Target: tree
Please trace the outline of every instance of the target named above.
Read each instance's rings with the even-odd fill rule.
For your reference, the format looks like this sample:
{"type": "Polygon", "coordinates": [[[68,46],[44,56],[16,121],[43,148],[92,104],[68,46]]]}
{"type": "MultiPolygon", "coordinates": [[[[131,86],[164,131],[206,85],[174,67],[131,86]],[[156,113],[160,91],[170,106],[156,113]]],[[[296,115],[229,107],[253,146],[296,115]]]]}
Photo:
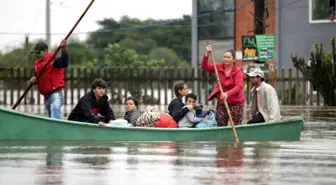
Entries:
{"type": "Polygon", "coordinates": [[[152,49],[149,55],[149,58],[152,59],[157,59],[155,60],[163,59],[166,61],[165,66],[170,67],[178,66],[183,67],[190,67],[190,65],[188,62],[184,61],[181,60],[177,55],[175,51],[169,48],[165,47],[158,47],[160,48],[156,48],[152,49]]]}
{"type": "MultiPolygon", "coordinates": [[[[127,60],[136,56],[136,63],[143,67],[147,66],[151,67],[158,66],[163,66],[164,62],[160,59],[175,57],[176,59],[168,61],[168,66],[178,64],[178,66],[189,66],[186,64],[190,61],[191,53],[191,16],[183,16],[182,19],[164,20],[158,20],[148,19],[143,21],[125,16],[123,16],[119,22],[112,19],[104,19],[97,22],[101,28],[95,32],[90,33],[86,41],[82,42],[72,36],[68,41],[67,49],[70,56],[70,67],[76,67],[80,66],[89,67],[107,65],[116,65],[121,66],[125,61],[123,59],[118,62],[110,59],[119,55],[105,52],[111,50],[119,50],[132,56],[125,56],[127,60]],[[158,52],[164,52],[162,56],[155,54],[155,58],[149,58],[148,55],[158,52]],[[119,49],[115,48],[114,44],[118,44],[119,49]],[[171,21],[163,24],[162,21],[171,21]],[[153,49],[160,47],[161,49],[155,50],[153,49]],[[162,48],[168,48],[163,50],[162,48]]],[[[28,62],[30,67],[33,63],[35,55],[29,55],[26,48],[17,48],[8,53],[0,55],[0,64],[12,66],[24,66],[28,62]],[[31,58],[27,59],[28,55],[31,58]]],[[[58,45],[53,46],[49,51],[55,51],[58,45]]],[[[30,43],[28,48],[31,49],[37,41],[34,44],[30,43]]],[[[133,64],[134,60],[129,64],[133,64]]]]}
{"type": "Polygon", "coordinates": [[[144,54],[148,54],[151,49],[157,47],[157,43],[153,40],[149,38],[144,38],[146,39],[136,41],[136,40],[128,36],[120,42],[120,45],[122,48],[133,49],[137,51],[137,53],[144,54]]]}
{"type": "Polygon", "coordinates": [[[131,88],[128,88],[132,96],[139,100],[142,95],[142,93],[140,89],[139,83],[135,83],[136,88],[132,88],[135,80],[134,76],[136,76],[137,71],[133,69],[144,68],[154,68],[161,67],[165,64],[165,60],[163,59],[151,59],[146,55],[142,55],[138,54],[135,50],[131,49],[126,49],[122,48],[119,44],[108,44],[108,45],[105,49],[105,53],[104,61],[105,67],[121,67],[125,69],[127,69],[119,74],[115,74],[115,75],[119,75],[127,78],[130,77],[130,79],[126,84],[126,85],[131,88]]]}
{"type": "Polygon", "coordinates": [[[167,47],[173,49],[181,59],[189,61],[191,53],[191,16],[183,16],[182,20],[175,22],[177,19],[171,20],[172,22],[168,24],[160,24],[164,20],[158,20],[148,19],[144,21],[137,19],[131,18],[127,16],[123,16],[119,22],[118,22],[113,19],[105,19],[97,22],[101,28],[95,32],[91,33],[88,38],[87,43],[97,50],[96,51],[99,60],[104,58],[104,49],[110,44],[114,44],[118,43],[126,49],[135,49],[139,54],[148,55],[151,50],[157,47],[167,47]],[[159,24],[156,26],[149,26],[154,24],[159,24]],[[111,30],[104,32],[102,30],[111,30]],[[128,28],[126,29],[120,29],[122,28],[128,28]]]}
{"type": "Polygon", "coordinates": [[[34,47],[34,44],[32,43],[28,43],[28,47],[26,49],[23,47],[14,48],[13,50],[7,53],[0,55],[0,63],[2,66],[13,67],[21,67],[25,66],[32,67],[35,57],[34,55],[29,53],[30,51],[29,49],[34,47]]]}
{"type": "Polygon", "coordinates": [[[165,60],[163,59],[151,59],[146,55],[142,55],[138,54],[135,50],[131,49],[126,49],[122,48],[119,44],[108,44],[108,45],[105,49],[106,55],[105,53],[104,63],[106,66],[121,67],[133,68],[142,67],[159,67],[165,64],[165,60]]]}
{"type": "MultiPolygon", "coordinates": [[[[15,48],[11,51],[7,53],[0,55],[0,63],[2,66],[15,67],[21,67],[25,66],[28,67],[32,67],[33,64],[35,60],[35,55],[30,53],[30,52],[34,47],[36,43],[41,42],[45,42],[44,40],[40,39],[39,39],[32,42],[29,42],[26,48],[24,46],[16,48],[15,48]]],[[[81,42],[77,39],[68,39],[67,50],[70,56],[70,66],[72,67],[76,67],[86,65],[89,61],[93,61],[95,57],[93,50],[89,48],[85,42],[81,42]]],[[[55,45],[51,47],[49,47],[49,51],[52,52],[56,51],[56,48],[60,45],[55,45]]],[[[60,52],[57,54],[60,55],[60,52]]]]}
{"type": "Polygon", "coordinates": [[[321,94],[323,96],[325,105],[334,106],[336,105],[336,65],[335,58],[336,60],[335,40],[333,37],[331,40],[332,51],[323,50],[323,46],[321,43],[319,47],[317,43],[311,53],[310,64],[311,65],[307,65],[304,58],[299,58],[295,55],[291,54],[291,58],[294,65],[298,70],[302,72],[303,76],[313,84],[321,94]]]}
{"type": "Polygon", "coordinates": [[[94,60],[95,56],[94,51],[87,46],[84,42],[81,42],[77,40],[69,40],[68,44],[67,45],[67,52],[69,53],[70,59],[70,66],[73,67],[84,66],[89,62],[94,60]]]}

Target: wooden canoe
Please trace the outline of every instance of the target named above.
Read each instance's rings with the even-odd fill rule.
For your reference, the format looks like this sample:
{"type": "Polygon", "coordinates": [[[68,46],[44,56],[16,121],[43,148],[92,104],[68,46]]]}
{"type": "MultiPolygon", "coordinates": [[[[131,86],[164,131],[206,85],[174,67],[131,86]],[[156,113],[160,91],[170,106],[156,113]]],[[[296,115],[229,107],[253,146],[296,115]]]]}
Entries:
{"type": "MultiPolygon", "coordinates": [[[[178,128],[174,129],[152,128],[126,127],[103,127],[96,124],[69,121],[65,120],[60,120],[48,118],[43,116],[33,115],[8,109],[0,108],[0,140],[61,140],[84,141],[91,141],[95,140],[102,141],[210,141],[233,140],[232,130],[230,126],[214,128],[178,128]]],[[[304,122],[303,119],[293,119],[291,120],[286,120],[274,123],[265,123],[250,125],[245,125],[235,126],[238,136],[241,141],[291,141],[300,140],[304,122]]]]}

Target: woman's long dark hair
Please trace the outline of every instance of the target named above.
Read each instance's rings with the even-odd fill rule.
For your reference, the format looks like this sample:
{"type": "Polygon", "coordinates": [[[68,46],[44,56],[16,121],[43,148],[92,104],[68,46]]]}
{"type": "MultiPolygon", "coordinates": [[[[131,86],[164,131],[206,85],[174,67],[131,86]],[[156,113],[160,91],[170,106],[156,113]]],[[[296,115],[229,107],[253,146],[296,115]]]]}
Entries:
{"type": "Polygon", "coordinates": [[[186,84],[185,82],[181,81],[177,82],[174,84],[174,91],[175,95],[177,98],[181,98],[181,96],[179,92],[179,90],[183,90],[183,89],[186,84]]]}

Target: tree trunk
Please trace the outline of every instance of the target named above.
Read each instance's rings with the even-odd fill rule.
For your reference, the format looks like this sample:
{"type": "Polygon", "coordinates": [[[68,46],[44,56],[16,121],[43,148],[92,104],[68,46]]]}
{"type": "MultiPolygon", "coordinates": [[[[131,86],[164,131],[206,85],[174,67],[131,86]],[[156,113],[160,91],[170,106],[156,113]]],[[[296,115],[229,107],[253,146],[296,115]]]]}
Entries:
{"type": "Polygon", "coordinates": [[[335,93],[335,89],[328,89],[330,90],[322,91],[321,94],[322,95],[324,100],[324,104],[330,106],[335,106],[336,104],[336,99],[334,91],[335,93]]]}

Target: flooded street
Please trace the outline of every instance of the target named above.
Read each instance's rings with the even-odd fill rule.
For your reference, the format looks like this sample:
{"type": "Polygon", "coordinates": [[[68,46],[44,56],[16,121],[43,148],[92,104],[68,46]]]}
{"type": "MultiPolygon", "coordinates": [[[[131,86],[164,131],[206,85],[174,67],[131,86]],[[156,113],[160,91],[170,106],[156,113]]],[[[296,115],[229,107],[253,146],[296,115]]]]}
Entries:
{"type": "MultiPolygon", "coordinates": [[[[199,185],[204,184],[219,185],[228,184],[232,185],[265,184],[275,185],[290,184],[311,185],[315,184],[336,185],[336,115],[335,108],[328,108],[293,106],[291,107],[282,107],[282,116],[286,118],[302,116],[305,120],[305,124],[300,141],[290,142],[244,142],[237,146],[230,142],[111,142],[30,142],[20,141],[12,142],[0,141],[0,184],[24,185],[28,184],[41,185],[70,185],[75,184],[88,185],[95,184],[99,185],[118,184],[155,184],[174,185],[185,184],[199,185]]],[[[121,117],[123,110],[115,108],[116,114],[121,117]]]]}

